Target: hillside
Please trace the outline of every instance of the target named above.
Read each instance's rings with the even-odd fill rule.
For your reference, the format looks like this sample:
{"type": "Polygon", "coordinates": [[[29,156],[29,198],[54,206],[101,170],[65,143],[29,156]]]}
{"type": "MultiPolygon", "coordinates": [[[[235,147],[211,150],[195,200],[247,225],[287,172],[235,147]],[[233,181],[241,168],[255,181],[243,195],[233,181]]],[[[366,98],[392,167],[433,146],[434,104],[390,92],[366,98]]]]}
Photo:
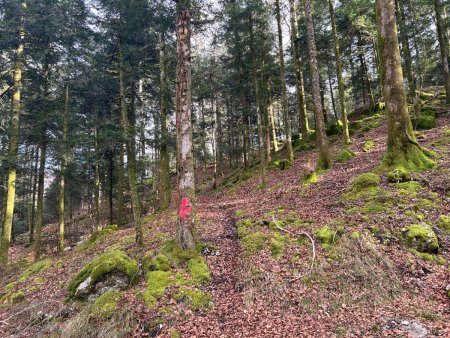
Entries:
{"type": "MultiPolygon", "coordinates": [[[[434,105],[438,112],[437,128],[417,132],[419,144],[436,153],[437,168],[423,172],[415,172],[402,183],[390,183],[385,171],[379,177],[377,170],[386,147],[386,122],[384,114],[352,116],[354,131],[349,149],[355,156],[342,156],[341,138],[332,136],[333,165],[331,171],[313,172],[317,155],[314,149],[296,151],[294,164],[282,171],[273,166],[268,173],[268,185],[260,186],[257,166],[229,174],[215,191],[209,186],[197,194],[197,229],[202,245],[198,252],[179,253],[173,245],[176,221],[175,205],[166,212],[145,217],[143,253],[136,247],[134,229],[110,226],[89,236],[88,227],[78,227],[79,233],[69,232],[69,249],[62,256],[54,253],[56,225],[44,228],[45,257],[32,265],[32,249],[18,239],[11,248],[11,267],[2,279],[0,294],[0,336],[91,337],[149,336],[168,337],[282,337],[312,337],[449,336],[450,238],[450,121],[448,105],[434,105]],[[122,292],[113,291],[100,302],[74,301],[68,288],[75,275],[93,259],[105,253],[113,261],[120,261],[129,270],[127,257],[121,256],[122,251],[132,258],[146,257],[137,268],[147,273],[146,279],[136,271],[130,278],[133,282],[122,292]]],[[[401,173],[395,173],[394,181],[403,179],[401,173]]],[[[275,157],[284,158],[281,151],[275,157]]],[[[103,266],[116,263],[108,261],[103,266]]]]}

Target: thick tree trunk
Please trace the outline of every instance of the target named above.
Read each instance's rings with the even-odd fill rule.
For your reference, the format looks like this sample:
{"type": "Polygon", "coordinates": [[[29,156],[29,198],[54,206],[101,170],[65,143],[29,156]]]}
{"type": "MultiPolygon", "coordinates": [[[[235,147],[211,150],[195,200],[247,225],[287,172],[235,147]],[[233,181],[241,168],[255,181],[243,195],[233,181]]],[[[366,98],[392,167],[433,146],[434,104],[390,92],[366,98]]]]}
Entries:
{"type": "Polygon", "coordinates": [[[315,129],[318,148],[319,146],[319,155],[318,168],[327,169],[331,167],[331,161],[329,151],[328,141],[325,132],[325,126],[323,114],[323,109],[321,101],[319,76],[317,60],[317,54],[314,35],[314,28],[312,16],[311,0],[304,0],[304,6],[306,22],[308,46],[310,58],[310,65],[312,77],[312,88],[315,116],[315,129]]]}
{"type": "Polygon", "coordinates": [[[348,144],[351,142],[350,139],[348,126],[347,111],[345,93],[345,86],[343,76],[342,63],[341,59],[339,42],[337,34],[337,30],[335,18],[334,7],[334,0],[329,0],[329,9],[331,20],[333,39],[333,43],[335,55],[336,72],[338,83],[339,100],[342,120],[343,124],[343,138],[344,144],[348,144]]]}
{"type": "Polygon", "coordinates": [[[293,59],[295,70],[296,80],[297,102],[299,109],[299,129],[301,133],[302,137],[302,142],[307,142],[308,138],[309,127],[306,103],[304,92],[304,88],[302,68],[302,62],[298,46],[298,39],[297,16],[297,12],[295,4],[295,0],[289,0],[290,10],[291,36],[291,46],[293,54],[293,59]]]}
{"type": "Polygon", "coordinates": [[[177,239],[178,244],[184,249],[190,249],[194,248],[196,243],[194,235],[195,213],[195,195],[194,162],[192,148],[191,102],[191,74],[190,31],[190,23],[189,0],[180,0],[177,4],[177,16],[176,25],[177,47],[176,91],[177,134],[178,155],[178,206],[177,239]]]}
{"type": "Polygon", "coordinates": [[[170,183],[170,160],[168,146],[169,137],[167,123],[168,125],[168,101],[166,70],[165,39],[164,32],[160,36],[160,57],[159,61],[160,71],[160,106],[161,114],[160,131],[161,135],[160,146],[160,187],[159,210],[164,210],[169,206],[171,198],[170,183]]]}
{"type": "Polygon", "coordinates": [[[444,79],[444,85],[446,92],[446,100],[447,104],[450,104],[450,80],[449,57],[449,42],[445,25],[445,19],[446,14],[443,10],[443,7],[440,0],[434,0],[434,4],[436,20],[436,24],[437,28],[441,60],[442,68],[444,79]]]}
{"type": "Polygon", "coordinates": [[[282,96],[282,100],[283,118],[285,126],[286,140],[286,147],[288,155],[288,159],[293,163],[294,157],[292,144],[291,131],[291,123],[289,115],[289,111],[287,93],[287,89],[284,58],[283,39],[281,21],[280,5],[279,0],[275,0],[276,12],[277,23],[278,33],[278,47],[280,67],[281,92],[282,96]]]}
{"type": "Polygon", "coordinates": [[[403,75],[397,33],[394,0],[376,0],[377,12],[377,23],[379,38],[381,45],[381,58],[384,71],[384,96],[386,104],[388,123],[388,132],[387,151],[383,159],[382,167],[402,167],[408,170],[417,170],[431,167],[435,164],[425,156],[417,142],[412,128],[412,124],[410,120],[403,81],[403,75]]]}
{"type": "Polygon", "coordinates": [[[14,72],[13,98],[12,105],[12,112],[10,130],[8,156],[8,170],[7,187],[5,211],[2,230],[2,236],[0,244],[0,272],[6,269],[8,262],[8,255],[11,238],[14,212],[16,183],[16,174],[17,158],[19,135],[19,119],[20,115],[22,71],[22,62],[24,46],[23,41],[25,32],[24,32],[23,28],[19,28],[19,43],[16,52],[16,60],[14,72]]]}

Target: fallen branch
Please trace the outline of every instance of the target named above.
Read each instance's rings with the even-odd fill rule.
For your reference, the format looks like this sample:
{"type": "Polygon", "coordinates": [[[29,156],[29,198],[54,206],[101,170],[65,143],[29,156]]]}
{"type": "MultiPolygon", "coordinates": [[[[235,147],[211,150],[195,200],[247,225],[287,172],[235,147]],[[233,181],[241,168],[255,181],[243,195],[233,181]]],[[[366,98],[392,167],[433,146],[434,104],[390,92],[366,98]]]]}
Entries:
{"type": "MultiPolygon", "coordinates": [[[[274,216],[272,216],[272,218],[277,228],[278,229],[291,235],[295,237],[299,235],[303,235],[307,237],[310,241],[312,245],[312,257],[310,267],[308,273],[312,271],[314,263],[316,257],[316,253],[314,241],[312,237],[307,233],[303,231],[302,231],[298,234],[296,234],[291,231],[280,226],[276,220],[274,216]]],[[[304,277],[306,274],[302,275],[300,275],[293,278],[289,281],[291,282],[295,281],[304,277]]]]}

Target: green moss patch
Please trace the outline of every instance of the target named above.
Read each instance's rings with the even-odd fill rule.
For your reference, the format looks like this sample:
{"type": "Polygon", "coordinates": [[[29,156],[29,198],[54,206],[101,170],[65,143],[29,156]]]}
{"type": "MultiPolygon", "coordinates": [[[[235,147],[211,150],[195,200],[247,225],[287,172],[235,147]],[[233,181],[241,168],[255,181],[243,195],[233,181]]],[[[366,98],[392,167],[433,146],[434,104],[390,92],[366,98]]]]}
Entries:
{"type": "Polygon", "coordinates": [[[316,172],[311,172],[307,174],[306,174],[303,179],[302,182],[303,184],[308,185],[316,183],[318,181],[318,177],[316,172]]]}
{"type": "Polygon", "coordinates": [[[148,308],[154,308],[157,304],[157,300],[164,295],[166,288],[173,284],[172,271],[147,271],[146,281],[147,287],[146,291],[144,291],[143,296],[144,301],[148,308]]]}
{"type": "Polygon", "coordinates": [[[336,158],[336,161],[339,163],[344,163],[348,161],[354,157],[355,157],[355,155],[352,151],[348,149],[344,149],[341,153],[340,152],[336,158]]]}
{"type": "Polygon", "coordinates": [[[376,174],[372,173],[364,173],[352,179],[350,183],[351,183],[351,190],[354,192],[359,192],[365,189],[374,187],[378,187],[380,184],[380,176],[376,174]]]}
{"type": "Polygon", "coordinates": [[[120,296],[120,292],[114,291],[108,291],[103,294],[96,299],[91,308],[90,312],[92,316],[99,317],[110,317],[117,309],[117,302],[120,296]]]}
{"type": "Polygon", "coordinates": [[[336,241],[341,234],[341,231],[332,229],[327,225],[313,232],[315,237],[321,244],[326,245],[331,245],[336,242],[336,241]]]}
{"type": "Polygon", "coordinates": [[[269,169],[285,170],[291,167],[292,166],[292,162],[287,159],[276,159],[278,160],[273,160],[268,164],[269,169]]]}
{"type": "Polygon", "coordinates": [[[256,233],[249,234],[242,238],[241,243],[242,246],[246,255],[252,255],[264,249],[269,236],[265,234],[260,232],[254,232],[256,233]]]}
{"type": "Polygon", "coordinates": [[[435,255],[428,253],[421,252],[414,250],[412,250],[414,254],[422,259],[432,263],[436,263],[442,265],[444,265],[446,262],[445,258],[443,256],[439,255],[435,255]]]}
{"type": "Polygon", "coordinates": [[[400,167],[394,169],[387,174],[388,180],[389,182],[393,183],[397,183],[406,182],[411,180],[411,177],[410,172],[405,169],[400,167]]]}
{"type": "Polygon", "coordinates": [[[118,230],[118,226],[116,224],[112,224],[105,227],[99,230],[94,231],[90,237],[87,242],[84,243],[81,247],[82,250],[87,250],[91,248],[99,239],[104,237],[118,230]]]}
{"type": "Polygon", "coordinates": [[[437,221],[437,226],[441,229],[449,233],[450,233],[450,216],[442,215],[440,215],[437,221]]]}
{"type": "Polygon", "coordinates": [[[181,287],[173,294],[173,298],[178,301],[187,304],[191,309],[196,311],[203,310],[209,310],[212,306],[212,299],[210,295],[204,293],[200,290],[190,288],[186,287],[181,287]]]}
{"type": "Polygon", "coordinates": [[[438,239],[435,233],[429,225],[425,224],[413,224],[401,230],[402,231],[405,241],[410,247],[419,252],[430,253],[437,253],[439,249],[438,239]]]}
{"type": "Polygon", "coordinates": [[[114,251],[108,252],[94,259],[78,272],[78,273],[71,281],[68,286],[69,296],[73,297],[79,285],[90,277],[89,287],[93,287],[101,278],[107,274],[115,272],[121,272],[127,276],[131,284],[137,281],[138,273],[138,266],[136,261],[128,257],[125,252],[118,250],[114,251]]]}
{"type": "Polygon", "coordinates": [[[366,141],[363,147],[363,151],[366,152],[370,152],[375,146],[375,142],[373,140],[369,140],[367,141],[366,141]]]}
{"type": "Polygon", "coordinates": [[[412,120],[413,126],[418,130],[427,130],[432,129],[436,127],[436,118],[433,113],[433,115],[428,115],[423,114],[413,119],[412,120]]]}
{"type": "Polygon", "coordinates": [[[193,281],[195,285],[201,284],[205,282],[210,281],[211,277],[211,274],[208,266],[205,260],[201,255],[190,260],[188,265],[188,269],[193,281]]]}
{"type": "Polygon", "coordinates": [[[50,267],[52,263],[51,259],[46,259],[44,260],[38,261],[33,264],[30,266],[24,271],[23,271],[19,277],[19,282],[25,282],[29,277],[37,274],[46,270],[50,267]]]}

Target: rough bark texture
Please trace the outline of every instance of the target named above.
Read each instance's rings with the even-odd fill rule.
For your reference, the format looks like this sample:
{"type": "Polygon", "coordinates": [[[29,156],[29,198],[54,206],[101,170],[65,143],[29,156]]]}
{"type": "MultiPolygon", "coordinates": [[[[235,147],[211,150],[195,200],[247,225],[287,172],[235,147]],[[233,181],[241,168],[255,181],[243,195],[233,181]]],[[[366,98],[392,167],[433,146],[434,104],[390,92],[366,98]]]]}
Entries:
{"type": "Polygon", "coordinates": [[[308,138],[309,125],[308,120],[304,90],[304,85],[302,69],[302,62],[298,46],[298,39],[297,16],[297,12],[295,4],[295,0],[289,0],[290,10],[291,36],[291,46],[293,55],[296,79],[297,102],[299,109],[299,129],[301,133],[303,142],[306,142],[308,138]]]}
{"type": "Polygon", "coordinates": [[[381,45],[381,54],[382,65],[384,69],[384,96],[386,104],[388,123],[388,136],[387,151],[383,159],[382,167],[401,167],[411,170],[418,170],[433,166],[435,164],[425,156],[420,147],[416,141],[409,115],[404,86],[402,68],[397,33],[394,0],[377,0],[377,22],[379,38],[381,45]]]}
{"type": "Polygon", "coordinates": [[[8,164],[7,193],[6,198],[5,213],[3,221],[2,234],[0,245],[0,272],[7,267],[8,261],[8,254],[11,238],[15,200],[16,180],[16,166],[18,146],[19,128],[20,105],[21,93],[22,69],[22,60],[24,47],[23,43],[24,35],[23,29],[19,29],[19,43],[16,52],[16,60],[14,72],[14,79],[11,124],[9,135],[8,164]]]}
{"type": "Polygon", "coordinates": [[[66,85],[64,97],[63,129],[62,146],[62,150],[60,162],[60,180],[59,203],[59,227],[58,252],[64,252],[64,244],[65,222],[65,171],[67,151],[67,144],[68,122],[69,93],[69,87],[70,86],[66,85]]]}
{"type": "Polygon", "coordinates": [[[339,42],[337,34],[337,29],[335,20],[334,5],[333,6],[334,0],[329,0],[329,9],[331,21],[333,38],[333,42],[335,54],[336,72],[338,82],[339,100],[341,112],[341,116],[343,124],[343,138],[344,144],[350,144],[350,139],[348,127],[347,111],[345,93],[345,86],[343,78],[342,69],[342,64],[340,52],[339,42]]]}
{"type": "MultiPolygon", "coordinates": [[[[100,195],[100,183],[99,160],[99,155],[98,132],[97,123],[95,120],[94,125],[94,136],[95,150],[94,148],[95,154],[95,177],[94,181],[95,185],[94,190],[94,195],[95,215],[95,230],[99,230],[100,228],[100,203],[99,199],[100,195]]],[[[93,118],[96,120],[97,116],[93,118]]]]}
{"type": "Polygon", "coordinates": [[[444,79],[445,83],[444,84],[446,92],[446,102],[450,105],[450,80],[449,57],[449,42],[446,29],[445,28],[445,21],[443,18],[443,14],[445,18],[445,13],[443,10],[442,5],[440,0],[434,0],[434,4],[436,19],[436,24],[437,28],[440,51],[441,60],[444,79]]]}
{"type": "Polygon", "coordinates": [[[310,65],[312,77],[312,89],[315,114],[315,129],[317,142],[319,149],[319,155],[318,168],[326,169],[331,167],[331,163],[328,142],[325,132],[325,126],[323,113],[323,109],[321,101],[320,86],[317,59],[317,53],[315,43],[313,22],[311,8],[311,0],[304,0],[304,7],[307,32],[307,37],[310,60],[310,65]]]}
{"type": "Polygon", "coordinates": [[[283,118],[285,126],[286,140],[286,147],[288,155],[289,160],[292,162],[294,159],[291,134],[291,123],[289,115],[289,111],[287,95],[287,89],[285,69],[282,31],[281,20],[280,5],[279,0],[275,1],[276,8],[276,12],[278,33],[278,44],[280,67],[281,92],[282,96],[282,100],[283,118]]]}
{"type": "Polygon", "coordinates": [[[124,150],[122,141],[118,144],[119,150],[119,162],[118,171],[117,194],[117,223],[118,227],[122,227],[125,223],[124,212],[124,189],[125,185],[124,170],[124,150]]]}
{"type": "Polygon", "coordinates": [[[170,183],[170,170],[169,155],[167,143],[169,138],[167,125],[168,121],[167,106],[168,108],[167,99],[167,89],[166,68],[165,45],[165,38],[164,34],[161,34],[160,41],[160,57],[159,61],[160,71],[160,99],[161,121],[160,130],[161,134],[160,145],[160,200],[159,209],[164,210],[169,206],[171,198],[170,183]]]}
{"type": "Polygon", "coordinates": [[[195,221],[195,192],[194,169],[194,162],[192,148],[191,102],[191,65],[190,42],[190,22],[189,1],[179,1],[177,5],[176,33],[177,39],[177,55],[176,88],[177,132],[178,160],[178,206],[177,239],[178,244],[184,249],[190,249],[195,247],[194,227],[195,221]]]}

